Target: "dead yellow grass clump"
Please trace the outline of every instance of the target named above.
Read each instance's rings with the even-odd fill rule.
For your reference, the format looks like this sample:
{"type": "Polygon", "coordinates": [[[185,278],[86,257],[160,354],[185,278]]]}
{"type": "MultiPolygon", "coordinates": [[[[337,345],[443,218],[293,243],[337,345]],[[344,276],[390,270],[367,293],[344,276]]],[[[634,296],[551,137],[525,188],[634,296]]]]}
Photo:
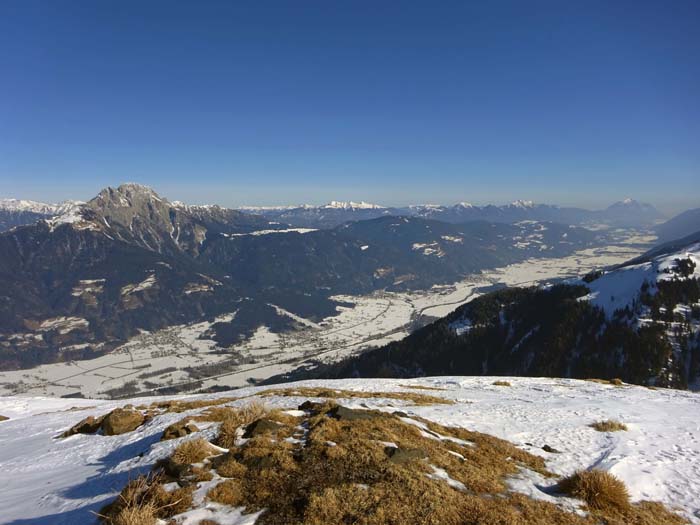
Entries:
{"type": "Polygon", "coordinates": [[[557,486],[560,491],[573,497],[584,500],[591,509],[600,510],[626,510],[630,508],[629,494],[623,482],[607,471],[597,470],[579,471],[561,481],[557,486]]]}
{"type": "Polygon", "coordinates": [[[171,457],[174,462],[181,464],[189,464],[200,463],[205,459],[219,453],[208,441],[202,438],[198,438],[185,441],[178,446],[173,452],[171,457]]]}
{"type": "Polygon", "coordinates": [[[229,480],[224,480],[223,482],[219,483],[207,493],[207,498],[212,501],[223,504],[234,506],[239,506],[243,499],[243,495],[239,481],[229,480]]]}
{"type": "Polygon", "coordinates": [[[199,482],[210,481],[213,479],[213,475],[210,470],[207,468],[193,467],[191,471],[190,478],[192,481],[199,482]]]}
{"type": "Polygon", "coordinates": [[[497,380],[492,383],[495,386],[501,386],[508,387],[512,386],[510,382],[501,380],[497,380]]]}
{"type": "Polygon", "coordinates": [[[196,419],[202,421],[210,421],[223,422],[229,420],[237,420],[239,424],[244,425],[262,417],[271,410],[261,401],[255,400],[239,407],[225,407],[219,406],[210,408],[199,415],[196,419]]]}
{"type": "Polygon", "coordinates": [[[213,411],[209,411],[200,416],[201,420],[214,421],[220,421],[219,433],[216,440],[217,445],[227,448],[235,446],[238,430],[254,422],[263,418],[283,424],[293,425],[298,419],[277,409],[270,409],[260,402],[256,401],[240,407],[220,407],[213,411]]]}
{"type": "Polygon", "coordinates": [[[596,422],[589,425],[591,427],[600,432],[606,432],[627,431],[628,429],[626,425],[618,421],[614,420],[603,420],[605,421],[596,422]]]}
{"type": "Polygon", "coordinates": [[[628,490],[623,482],[610,473],[597,469],[587,471],[580,471],[560,481],[557,486],[558,490],[573,497],[581,499],[585,502],[594,517],[604,519],[606,523],[664,525],[680,525],[688,523],[684,519],[666,509],[661,503],[645,501],[634,504],[630,503],[628,490]]]}
{"type": "Polygon", "coordinates": [[[98,514],[102,522],[111,525],[155,525],[158,519],[166,519],[190,509],[192,502],[193,486],[182,488],[169,492],[164,489],[159,475],[152,475],[148,476],[141,476],[129,482],[114,502],[104,507],[98,514]]]}
{"type": "Polygon", "coordinates": [[[114,519],[112,523],[115,525],[156,525],[157,521],[155,507],[151,504],[146,504],[142,506],[129,507],[122,510],[114,519]]]}
{"type": "Polygon", "coordinates": [[[262,391],[259,395],[264,396],[305,397],[335,399],[361,398],[365,399],[382,398],[401,400],[410,402],[415,405],[454,404],[452,400],[430,395],[411,392],[371,392],[344,390],[334,390],[321,388],[303,387],[297,388],[273,389],[262,391]]]}
{"type": "Polygon", "coordinates": [[[242,478],[247,470],[245,466],[235,459],[235,457],[231,454],[224,454],[215,465],[216,471],[220,476],[228,478],[242,478]]]}

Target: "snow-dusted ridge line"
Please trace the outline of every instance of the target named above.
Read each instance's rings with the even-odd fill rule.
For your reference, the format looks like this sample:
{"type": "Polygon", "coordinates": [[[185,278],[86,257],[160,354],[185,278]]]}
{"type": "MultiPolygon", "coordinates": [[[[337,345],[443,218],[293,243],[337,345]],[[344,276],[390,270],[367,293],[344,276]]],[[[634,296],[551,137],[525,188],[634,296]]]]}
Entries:
{"type": "MultiPolygon", "coordinates": [[[[362,379],[294,383],[284,387],[306,386],[374,392],[411,391],[406,385],[434,387],[428,394],[453,400],[454,405],[406,406],[401,401],[379,398],[358,398],[338,400],[345,406],[393,411],[399,407],[411,417],[419,416],[447,426],[459,426],[500,437],[546,459],[548,469],[560,476],[594,465],[618,476],[627,484],[633,500],[648,499],[661,501],[669,507],[677,509],[694,524],[700,524],[700,439],[697,434],[697,415],[700,408],[700,396],[684,391],[650,389],[627,385],[620,387],[579,380],[544,378],[438,377],[408,380],[362,379]],[[591,423],[610,418],[624,422],[630,430],[614,434],[600,433],[587,426],[591,423]],[[560,451],[559,455],[547,453],[540,449],[546,444],[560,451]],[[506,379],[511,387],[493,386],[495,379],[506,379]]],[[[126,402],[32,397],[1,397],[0,414],[11,418],[0,423],[0,461],[4,473],[0,495],[3,523],[31,523],[39,525],[84,525],[95,523],[91,513],[116,496],[116,492],[139,472],[148,472],[154,462],[170,453],[179,440],[158,442],[163,428],[185,416],[181,413],[159,415],[138,430],[118,436],[79,435],[63,440],[54,439],[56,435],[85,416],[102,414],[126,402]]],[[[542,480],[519,476],[510,484],[513,490],[549,498],[536,486],[542,480]]],[[[231,392],[181,397],[186,399],[251,396],[265,387],[250,387],[231,392]]],[[[270,397],[265,400],[272,407],[295,408],[304,398],[270,397]]],[[[135,405],[166,399],[159,397],[128,400],[135,405]]],[[[208,438],[214,437],[214,426],[203,431],[208,438]]],[[[249,397],[233,404],[249,402],[249,397]]]]}
{"type": "Polygon", "coordinates": [[[14,212],[25,212],[34,213],[42,215],[59,215],[67,211],[77,205],[83,204],[82,201],[69,200],[57,204],[40,202],[29,200],[8,198],[6,199],[0,199],[0,210],[4,210],[14,212]]]}

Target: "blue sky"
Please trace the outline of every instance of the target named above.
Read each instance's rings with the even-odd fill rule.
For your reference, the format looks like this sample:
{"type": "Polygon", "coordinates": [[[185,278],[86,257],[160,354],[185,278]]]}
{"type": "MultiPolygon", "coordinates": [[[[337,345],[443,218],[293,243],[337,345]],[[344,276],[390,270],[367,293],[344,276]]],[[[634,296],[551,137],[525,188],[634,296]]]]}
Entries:
{"type": "Polygon", "coordinates": [[[669,212],[700,205],[700,1],[594,1],[393,2],[371,1],[208,2],[11,0],[0,2],[0,195],[49,200],[92,197],[103,186],[135,181],[150,185],[171,199],[229,205],[322,202],[332,199],[370,200],[393,205],[421,202],[505,202],[518,198],[595,208],[628,196],[652,202],[669,212]]]}

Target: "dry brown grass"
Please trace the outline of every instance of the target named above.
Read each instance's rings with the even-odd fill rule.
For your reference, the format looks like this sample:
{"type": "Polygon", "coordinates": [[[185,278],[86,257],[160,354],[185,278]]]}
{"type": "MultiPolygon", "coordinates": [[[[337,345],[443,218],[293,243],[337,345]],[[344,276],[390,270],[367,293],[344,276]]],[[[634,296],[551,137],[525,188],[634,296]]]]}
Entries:
{"type": "Polygon", "coordinates": [[[113,520],[114,525],[156,525],[157,519],[155,514],[156,510],[152,504],[146,504],[142,506],[128,507],[122,510],[113,520]]]}
{"type": "Polygon", "coordinates": [[[273,420],[284,424],[291,425],[295,423],[297,419],[277,409],[269,409],[264,403],[258,402],[253,402],[238,408],[230,407],[217,408],[213,413],[209,411],[201,416],[202,420],[206,420],[221,421],[216,442],[218,446],[229,448],[233,447],[238,436],[238,430],[262,418],[273,420]]]}
{"type": "Polygon", "coordinates": [[[209,457],[220,454],[208,441],[202,438],[198,438],[196,439],[192,439],[182,442],[173,452],[171,457],[176,463],[183,464],[190,464],[199,463],[209,457]]]}
{"type": "MultiPolygon", "coordinates": [[[[423,429],[395,415],[371,410],[340,412],[334,402],[326,400],[308,407],[302,421],[281,413],[267,412],[263,418],[278,421],[280,426],[269,426],[238,446],[232,445],[228,453],[205,460],[205,467],[226,478],[208,491],[207,500],[233,506],[243,506],[246,513],[264,510],[255,525],[324,525],[333,524],[386,525],[420,524],[433,525],[637,525],[679,525],[685,522],[660,504],[647,502],[630,504],[623,484],[613,478],[604,483],[586,478],[587,473],[568,478],[557,486],[561,491],[584,500],[591,512],[584,517],[547,502],[510,492],[505,480],[525,468],[551,477],[542,458],[530,454],[501,439],[465,429],[447,427],[419,418],[413,418],[423,429]],[[429,478],[435,467],[444,469],[451,478],[462,483],[465,490],[455,489],[443,480],[429,478]],[[396,443],[398,449],[387,447],[384,442],[396,443]],[[301,441],[285,441],[283,437],[294,437],[301,441]]],[[[160,488],[149,489],[155,496],[136,498],[140,505],[153,505],[155,517],[166,519],[174,514],[160,488]]],[[[242,427],[240,416],[218,411],[224,425],[227,421],[242,427]]],[[[191,472],[182,478],[185,483],[191,478],[191,472]]]]}
{"type": "Polygon", "coordinates": [[[501,380],[498,380],[491,383],[495,386],[499,386],[508,387],[512,386],[510,382],[501,380]]]}
{"type": "Polygon", "coordinates": [[[207,498],[212,501],[226,505],[239,506],[243,500],[243,496],[241,488],[240,482],[228,479],[219,483],[207,493],[207,498]]]}
{"type": "Polygon", "coordinates": [[[150,475],[148,476],[141,476],[129,482],[122,491],[115,501],[104,507],[98,515],[103,523],[111,525],[155,525],[158,519],[167,519],[190,508],[192,503],[193,486],[182,488],[169,492],[164,489],[159,475],[150,475]]]}
{"type": "Polygon", "coordinates": [[[255,400],[239,407],[223,407],[219,406],[210,408],[194,418],[199,421],[213,421],[215,422],[236,421],[241,425],[245,425],[262,417],[269,413],[270,409],[261,401],[255,400]]]}
{"type": "Polygon", "coordinates": [[[0,422],[3,421],[9,420],[9,417],[4,416],[0,415],[0,422]]]}
{"type": "Polygon", "coordinates": [[[196,482],[200,482],[211,481],[213,478],[213,474],[209,468],[192,467],[190,476],[187,478],[191,481],[196,482]]]}
{"type": "Polygon", "coordinates": [[[241,478],[244,476],[247,469],[244,465],[237,461],[233,455],[229,453],[223,456],[214,464],[216,471],[220,476],[228,478],[241,478]]]}
{"type": "MultiPolygon", "coordinates": [[[[258,519],[257,525],[286,525],[290,523],[316,525],[352,523],[374,525],[416,523],[436,525],[480,524],[485,525],[592,525],[605,521],[610,525],[676,525],[684,522],[660,505],[646,503],[612,511],[596,509],[587,517],[568,512],[555,505],[508,492],[505,480],[523,467],[550,477],[543,460],[495,437],[463,429],[446,427],[424,420],[417,420],[427,427],[424,431],[388,413],[362,411],[363,419],[336,419],[327,415],[334,403],[326,402],[314,406],[302,422],[306,429],[305,444],[292,444],[266,434],[254,437],[215,461],[212,468],[229,478],[230,483],[217,485],[208,496],[210,500],[245,507],[247,513],[267,509],[258,519]],[[456,490],[443,481],[431,479],[432,466],[441,468],[466,487],[465,491],[456,490]],[[402,461],[393,461],[383,442],[393,442],[403,451],[421,451],[415,455],[406,455],[402,461]]],[[[302,437],[297,425],[288,425],[286,434],[302,437]]]]}
{"type": "Polygon", "coordinates": [[[573,497],[584,500],[591,509],[598,510],[628,510],[630,507],[629,494],[623,482],[608,472],[600,470],[591,470],[589,471],[580,471],[560,481],[558,485],[558,490],[573,497]]]}
{"type": "Polygon", "coordinates": [[[661,503],[645,501],[634,504],[630,503],[628,490],[623,482],[610,473],[597,469],[587,471],[580,471],[560,481],[557,487],[559,491],[576,498],[582,499],[587,505],[593,516],[603,522],[613,524],[683,525],[688,522],[679,516],[667,510],[661,503]]]}
{"type": "MultiPolygon", "coordinates": [[[[238,481],[234,501],[252,511],[268,508],[257,522],[264,524],[303,523],[307,524],[352,523],[380,524],[391,523],[430,523],[451,524],[463,523],[462,516],[477,516],[485,510],[481,498],[456,491],[444,482],[431,480],[427,475],[433,472],[428,462],[418,459],[397,463],[390,461],[382,441],[394,442],[403,450],[420,450],[429,456],[429,463],[447,470],[451,477],[464,483],[470,492],[494,494],[505,491],[504,475],[517,473],[519,466],[531,466],[545,473],[543,460],[518,449],[505,441],[477,433],[434,425],[430,430],[443,435],[467,440],[473,444],[461,445],[448,440],[426,438],[416,426],[405,423],[395,416],[376,412],[367,419],[347,421],[328,417],[325,413],[331,404],[317,407],[317,413],[307,418],[308,430],[305,447],[257,436],[229,453],[230,457],[219,468],[235,463],[236,467],[226,473],[238,481]],[[452,455],[451,451],[461,454],[465,459],[452,455]]],[[[501,504],[493,501],[492,512],[500,511],[501,504]]]]}
{"type": "Polygon", "coordinates": [[[266,390],[258,394],[262,396],[305,397],[317,398],[336,399],[361,398],[364,399],[383,398],[407,401],[415,405],[454,404],[452,400],[430,395],[411,392],[369,392],[345,390],[335,390],[320,388],[300,387],[298,388],[274,389],[266,390]]]}
{"type": "Polygon", "coordinates": [[[589,425],[592,428],[600,432],[606,432],[627,431],[628,429],[626,425],[618,421],[614,420],[603,420],[605,421],[596,422],[589,425]]]}

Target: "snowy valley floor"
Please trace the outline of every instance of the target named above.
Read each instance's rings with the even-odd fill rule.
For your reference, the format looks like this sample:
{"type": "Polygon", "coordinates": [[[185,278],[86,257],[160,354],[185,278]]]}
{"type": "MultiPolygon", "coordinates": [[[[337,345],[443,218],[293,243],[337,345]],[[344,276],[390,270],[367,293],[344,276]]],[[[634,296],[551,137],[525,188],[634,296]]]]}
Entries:
{"type": "MultiPolygon", "coordinates": [[[[659,500],[695,524],[700,523],[700,394],[624,385],[618,386],[587,381],[542,378],[440,377],[411,380],[361,380],[315,381],[281,385],[284,389],[308,386],[364,392],[405,392],[422,393],[450,400],[455,404],[412,405],[410,401],[378,397],[335,399],[342,406],[405,412],[408,418],[421,417],[445,426],[461,427],[506,439],[521,449],[545,459],[547,469],[560,477],[581,469],[600,468],[624,480],[633,500],[659,500]],[[597,432],[589,424],[608,419],[620,420],[628,429],[621,432],[597,432]],[[511,386],[494,385],[495,380],[507,381],[511,386]],[[545,444],[560,453],[543,452],[545,444]]],[[[136,430],[116,436],[78,434],[62,440],[55,437],[88,415],[101,415],[127,402],[29,397],[0,397],[0,415],[10,418],[0,424],[0,523],[10,525],[75,525],[96,523],[92,513],[113,499],[129,480],[149,470],[156,461],[169,455],[180,442],[199,435],[211,440],[217,433],[216,425],[202,426],[202,432],[178,439],[159,441],[164,427],[202,410],[158,415],[136,430]]],[[[570,507],[573,500],[553,495],[544,490],[556,481],[526,470],[508,480],[511,490],[570,507]]],[[[221,394],[178,397],[185,400],[233,397],[227,404],[242,406],[268,388],[251,387],[221,394]]],[[[239,510],[216,506],[218,523],[239,525],[254,523],[254,515],[242,516],[239,510]]],[[[296,409],[307,397],[268,396],[261,399],[271,408],[296,409]]],[[[148,398],[128,400],[134,405],[148,404],[171,398],[148,398]]],[[[435,483],[455,482],[436,471],[435,483]]],[[[183,516],[179,522],[197,524],[183,516]]],[[[208,516],[204,510],[197,519],[208,516]]]]}

